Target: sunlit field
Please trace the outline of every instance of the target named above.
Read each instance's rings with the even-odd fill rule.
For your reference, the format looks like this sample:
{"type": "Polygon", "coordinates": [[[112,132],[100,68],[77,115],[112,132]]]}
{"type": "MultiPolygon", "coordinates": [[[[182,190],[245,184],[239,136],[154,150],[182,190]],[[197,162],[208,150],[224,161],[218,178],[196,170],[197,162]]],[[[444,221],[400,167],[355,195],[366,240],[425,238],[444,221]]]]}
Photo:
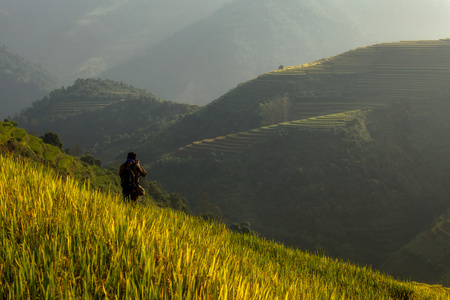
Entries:
{"type": "Polygon", "coordinates": [[[448,289],[409,282],[399,282],[367,267],[360,267],[327,257],[321,253],[311,254],[287,248],[279,244],[263,240],[257,236],[232,233],[222,225],[206,222],[201,219],[168,209],[123,203],[119,196],[95,191],[88,186],[82,186],[70,177],[63,179],[43,166],[16,159],[8,155],[0,155],[0,299],[36,299],[104,298],[149,299],[449,299],[448,289]]]}

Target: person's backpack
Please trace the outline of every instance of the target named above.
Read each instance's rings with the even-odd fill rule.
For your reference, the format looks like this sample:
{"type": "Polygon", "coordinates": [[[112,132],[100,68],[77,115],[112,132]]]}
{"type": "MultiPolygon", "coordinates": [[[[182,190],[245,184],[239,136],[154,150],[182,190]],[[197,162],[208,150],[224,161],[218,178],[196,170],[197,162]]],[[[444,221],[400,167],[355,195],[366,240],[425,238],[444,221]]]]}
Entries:
{"type": "Polygon", "coordinates": [[[136,177],[134,172],[132,169],[132,168],[134,165],[134,163],[129,166],[127,165],[129,164],[125,164],[125,168],[122,173],[121,176],[121,185],[124,190],[128,190],[130,191],[134,189],[136,189],[136,177]]]}

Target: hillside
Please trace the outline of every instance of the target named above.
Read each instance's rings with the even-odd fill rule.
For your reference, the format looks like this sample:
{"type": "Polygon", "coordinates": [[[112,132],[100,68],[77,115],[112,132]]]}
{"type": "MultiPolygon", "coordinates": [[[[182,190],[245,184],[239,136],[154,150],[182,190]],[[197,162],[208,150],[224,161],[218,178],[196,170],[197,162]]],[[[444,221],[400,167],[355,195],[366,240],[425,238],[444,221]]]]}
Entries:
{"type": "Polygon", "coordinates": [[[238,0],[225,5],[209,17],[201,20],[179,31],[170,37],[151,47],[144,53],[104,72],[101,77],[122,81],[151,91],[162,98],[185,103],[206,104],[216,99],[240,83],[279,67],[301,64],[337,54],[362,45],[401,40],[414,40],[448,38],[450,34],[450,3],[446,0],[417,0],[412,2],[404,0],[325,0],[319,1],[287,0],[280,2],[265,0],[238,0]]]}
{"type": "Polygon", "coordinates": [[[5,299],[20,298],[91,298],[214,299],[246,299],[250,297],[260,299],[284,298],[289,299],[345,298],[358,299],[364,298],[381,299],[447,299],[450,295],[450,291],[441,287],[394,280],[367,267],[360,267],[329,258],[323,255],[314,255],[287,248],[277,244],[260,239],[255,236],[231,233],[222,226],[167,209],[150,206],[134,206],[122,203],[119,198],[77,185],[72,178],[62,179],[49,170],[30,162],[19,161],[10,155],[0,155],[0,211],[2,223],[0,231],[0,262],[2,269],[0,276],[0,296],[5,299]]]}
{"type": "Polygon", "coordinates": [[[200,110],[196,113],[188,116],[156,137],[145,142],[142,148],[146,155],[147,160],[153,160],[165,152],[171,152],[192,142],[232,134],[282,122],[299,120],[316,116],[343,112],[358,109],[374,108],[400,101],[421,100],[431,99],[447,90],[450,76],[450,39],[436,41],[416,41],[379,44],[348,51],[336,56],[301,65],[274,70],[242,84],[200,110]]]}
{"type": "MultiPolygon", "coordinates": [[[[11,122],[0,122],[0,155],[10,156],[32,164],[42,165],[49,169],[62,178],[70,177],[81,185],[87,185],[92,188],[100,190],[116,195],[121,195],[122,191],[120,184],[120,179],[117,173],[119,168],[111,167],[105,170],[99,166],[101,161],[88,154],[80,157],[75,157],[68,155],[55,146],[43,142],[41,138],[28,134],[24,129],[18,128],[16,123],[11,122]]],[[[155,181],[146,180],[146,178],[141,178],[140,183],[146,190],[146,194],[139,199],[140,203],[151,203],[161,207],[170,207],[182,211],[189,211],[189,207],[185,198],[175,193],[167,193],[159,183],[155,181]]]]}
{"type": "Polygon", "coordinates": [[[133,150],[142,141],[154,135],[186,114],[196,110],[198,106],[176,103],[162,100],[157,98],[150,93],[125,84],[109,80],[89,79],[78,79],[72,86],[52,91],[49,95],[38,101],[34,102],[32,106],[14,118],[20,125],[28,131],[41,135],[48,131],[57,132],[66,147],[73,148],[81,148],[95,155],[106,165],[125,157],[126,153],[133,150]]]}
{"type": "Polygon", "coordinates": [[[450,286],[450,272],[449,268],[450,258],[447,251],[450,247],[450,215],[448,211],[433,222],[431,227],[425,229],[416,237],[389,258],[380,268],[382,270],[400,278],[410,278],[411,270],[415,270],[415,274],[414,279],[429,282],[439,282],[446,286],[450,286]]]}
{"type": "MultiPolygon", "coordinates": [[[[143,145],[140,151],[147,156],[145,162],[158,156],[153,144],[172,153],[151,164],[152,174],[169,189],[185,195],[195,211],[202,212],[204,200],[219,207],[223,216],[230,222],[250,221],[252,228],[263,236],[311,251],[319,247],[327,250],[329,255],[379,267],[392,255],[416,237],[448,208],[447,197],[449,192],[447,180],[450,169],[450,145],[448,141],[450,126],[447,116],[450,111],[450,40],[416,41],[381,44],[349,51],[334,57],[299,66],[275,70],[243,84],[197,112],[183,119],[143,145]]],[[[421,278],[420,270],[407,270],[409,276],[421,278]]],[[[430,279],[430,283],[441,281],[441,277],[430,279]]]]}
{"type": "Polygon", "coordinates": [[[56,146],[44,143],[42,139],[38,137],[29,134],[23,129],[10,122],[0,122],[0,154],[9,154],[28,161],[46,165],[57,173],[62,176],[70,176],[75,178],[81,182],[86,182],[89,180],[93,187],[100,188],[104,190],[110,190],[115,193],[121,193],[119,178],[114,172],[110,170],[102,169],[94,164],[88,164],[81,161],[80,158],[76,158],[66,154],[56,146]]]}
{"type": "Polygon", "coordinates": [[[32,102],[45,95],[52,89],[56,88],[59,84],[58,79],[47,71],[41,66],[33,63],[20,56],[10,52],[6,46],[0,44],[0,104],[1,108],[0,115],[0,120],[18,113],[23,109],[31,105],[32,102]]]}

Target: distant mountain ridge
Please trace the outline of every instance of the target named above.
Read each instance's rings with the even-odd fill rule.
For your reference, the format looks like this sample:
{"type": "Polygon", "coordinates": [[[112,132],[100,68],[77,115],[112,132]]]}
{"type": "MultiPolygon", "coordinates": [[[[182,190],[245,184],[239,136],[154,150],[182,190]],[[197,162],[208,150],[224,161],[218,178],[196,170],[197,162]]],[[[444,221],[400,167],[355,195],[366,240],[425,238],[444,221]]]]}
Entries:
{"type": "Polygon", "coordinates": [[[59,80],[53,75],[47,71],[41,66],[33,63],[9,51],[5,45],[0,45],[0,104],[2,108],[0,112],[0,120],[19,112],[32,104],[32,102],[45,95],[58,86],[59,80]]]}
{"type": "Polygon", "coordinates": [[[145,48],[158,42],[191,23],[209,15],[219,7],[232,0],[220,0],[214,1],[202,0],[182,1],[178,0],[164,1],[143,1],[125,0],[117,1],[99,0],[94,2],[87,0],[82,0],[74,2],[63,2],[56,0],[45,0],[45,6],[32,0],[16,0],[11,2],[0,3],[0,40],[9,46],[12,51],[33,61],[39,63],[62,79],[64,85],[70,85],[77,78],[94,77],[109,68],[125,61],[142,52],[145,48]]]}
{"type": "Polygon", "coordinates": [[[376,1],[370,0],[346,1],[338,0],[316,1],[290,0],[277,3],[272,1],[238,0],[224,6],[213,15],[198,22],[180,31],[136,58],[104,72],[100,77],[123,81],[151,91],[160,97],[186,103],[206,104],[216,99],[238,84],[281,66],[288,66],[311,62],[324,57],[328,57],[359,46],[391,41],[446,38],[450,37],[450,4],[445,0],[428,1],[422,0],[412,2],[403,0],[389,1],[376,1]]]}

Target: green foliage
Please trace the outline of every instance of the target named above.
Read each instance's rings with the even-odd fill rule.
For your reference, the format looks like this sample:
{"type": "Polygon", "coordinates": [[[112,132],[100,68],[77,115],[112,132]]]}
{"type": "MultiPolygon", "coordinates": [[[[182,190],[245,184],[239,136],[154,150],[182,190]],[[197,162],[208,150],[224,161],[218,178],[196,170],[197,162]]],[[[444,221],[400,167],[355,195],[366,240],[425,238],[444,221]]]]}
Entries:
{"type": "Polygon", "coordinates": [[[55,146],[49,145],[45,147],[44,154],[44,158],[48,161],[53,164],[55,164],[57,163],[57,159],[60,153],[61,153],[59,148],[55,146]]]}
{"type": "Polygon", "coordinates": [[[58,168],[66,172],[70,171],[69,170],[69,168],[70,164],[73,162],[73,157],[67,155],[58,160],[57,165],[58,168]]]}
{"type": "Polygon", "coordinates": [[[269,102],[265,103],[260,103],[259,108],[262,120],[261,123],[263,126],[275,124],[284,122],[288,121],[289,115],[289,107],[290,109],[289,101],[286,96],[282,98],[273,99],[269,102]]]}
{"type": "Polygon", "coordinates": [[[234,231],[235,232],[246,234],[256,234],[255,232],[250,229],[250,224],[247,220],[247,222],[238,223],[234,223],[230,225],[230,230],[234,231]]]}
{"type": "Polygon", "coordinates": [[[11,123],[5,122],[0,122],[0,152],[12,153],[23,158],[48,165],[63,176],[73,176],[83,182],[90,180],[92,185],[101,188],[110,190],[119,193],[120,188],[116,173],[98,168],[98,164],[99,160],[92,157],[91,162],[97,162],[97,166],[84,165],[80,159],[76,159],[71,156],[62,153],[59,147],[44,143],[42,139],[34,136],[28,135],[24,129],[15,127],[11,123]]]}
{"type": "Polygon", "coordinates": [[[43,142],[57,147],[60,149],[62,149],[63,145],[62,141],[60,139],[59,135],[53,132],[49,132],[51,131],[47,132],[42,136],[40,137],[43,141],[43,142]]]}
{"type": "Polygon", "coordinates": [[[97,166],[101,167],[102,163],[101,160],[94,158],[90,153],[86,153],[86,154],[80,157],[80,160],[88,164],[88,165],[97,166]]]}
{"type": "Polygon", "coordinates": [[[142,183],[148,193],[152,199],[158,206],[163,207],[170,207],[180,211],[189,212],[189,209],[186,198],[185,198],[180,195],[176,193],[168,193],[164,191],[160,183],[154,181],[146,182],[142,183]]]}

